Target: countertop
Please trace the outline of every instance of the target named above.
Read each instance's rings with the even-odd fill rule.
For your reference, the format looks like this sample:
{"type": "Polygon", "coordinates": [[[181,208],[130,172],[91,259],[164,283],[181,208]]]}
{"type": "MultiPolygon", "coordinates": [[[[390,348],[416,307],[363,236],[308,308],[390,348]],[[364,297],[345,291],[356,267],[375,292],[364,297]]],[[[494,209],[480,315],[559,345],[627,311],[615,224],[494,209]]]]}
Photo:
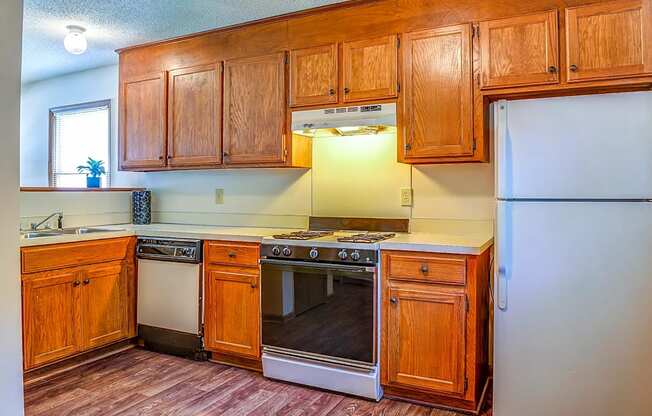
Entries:
{"type": "MultiPolygon", "coordinates": [[[[35,238],[31,239],[21,238],[20,245],[24,247],[131,236],[143,236],[177,238],[192,238],[206,240],[221,240],[251,242],[262,242],[266,238],[270,238],[275,234],[285,233],[299,230],[283,228],[239,227],[190,225],[174,224],[159,224],[141,225],[123,224],[121,225],[99,226],[92,228],[101,228],[108,231],[85,234],[61,235],[35,238]]],[[[444,253],[477,255],[483,252],[493,244],[493,234],[484,227],[475,230],[466,228],[463,232],[456,232],[449,229],[440,231],[434,230],[426,232],[402,233],[397,233],[394,238],[377,243],[376,247],[389,250],[407,250],[444,253]]]]}

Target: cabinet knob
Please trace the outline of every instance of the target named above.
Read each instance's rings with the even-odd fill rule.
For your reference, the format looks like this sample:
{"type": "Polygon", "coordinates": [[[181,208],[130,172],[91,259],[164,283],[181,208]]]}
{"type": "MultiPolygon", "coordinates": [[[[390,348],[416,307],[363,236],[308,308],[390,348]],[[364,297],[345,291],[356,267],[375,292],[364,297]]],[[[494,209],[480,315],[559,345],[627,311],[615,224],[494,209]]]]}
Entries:
{"type": "Polygon", "coordinates": [[[344,93],[347,94],[350,92],[350,89],[347,87],[344,88],[344,93]]]}
{"type": "Polygon", "coordinates": [[[257,279],[256,277],[252,277],[251,282],[251,286],[252,288],[256,288],[257,286],[257,279]]]}
{"type": "Polygon", "coordinates": [[[234,252],[229,252],[228,255],[229,258],[234,258],[236,257],[236,253],[234,252]]]}
{"type": "Polygon", "coordinates": [[[88,285],[90,283],[90,279],[87,278],[83,280],[83,283],[84,285],[88,285]]]}
{"type": "Polygon", "coordinates": [[[569,66],[570,71],[573,72],[577,72],[578,68],[577,65],[573,64],[569,66]]]}
{"type": "Polygon", "coordinates": [[[335,89],[331,88],[329,90],[329,95],[333,96],[334,94],[335,96],[335,89]]]}
{"type": "Polygon", "coordinates": [[[167,158],[169,160],[173,158],[173,156],[172,155],[168,155],[167,158]]]}
{"type": "Polygon", "coordinates": [[[164,156],[161,155],[161,157],[160,155],[158,159],[160,160],[164,160],[164,156]]]}
{"type": "Polygon", "coordinates": [[[428,273],[428,266],[424,264],[425,265],[421,265],[420,271],[425,274],[428,273]]]}
{"type": "Polygon", "coordinates": [[[548,69],[549,73],[553,74],[557,72],[557,67],[555,66],[550,66],[548,69]]]}
{"type": "Polygon", "coordinates": [[[394,304],[394,305],[398,303],[398,299],[395,297],[391,297],[390,299],[390,303],[394,304]]]}
{"type": "Polygon", "coordinates": [[[223,157],[225,157],[225,158],[230,156],[228,152],[223,152],[223,157]]]}
{"type": "Polygon", "coordinates": [[[72,283],[74,287],[76,287],[80,285],[82,283],[78,280],[77,280],[72,283]]]}

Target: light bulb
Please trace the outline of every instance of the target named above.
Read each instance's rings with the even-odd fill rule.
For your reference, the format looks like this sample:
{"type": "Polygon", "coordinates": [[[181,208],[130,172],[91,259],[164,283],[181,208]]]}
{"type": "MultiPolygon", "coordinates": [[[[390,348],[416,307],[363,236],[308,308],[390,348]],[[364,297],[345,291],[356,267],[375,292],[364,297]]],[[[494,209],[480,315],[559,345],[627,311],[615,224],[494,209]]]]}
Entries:
{"type": "Polygon", "coordinates": [[[64,39],[64,46],[67,51],[72,54],[78,55],[84,53],[87,48],[87,41],[85,35],[84,36],[85,29],[79,26],[67,26],[68,32],[64,39]]]}

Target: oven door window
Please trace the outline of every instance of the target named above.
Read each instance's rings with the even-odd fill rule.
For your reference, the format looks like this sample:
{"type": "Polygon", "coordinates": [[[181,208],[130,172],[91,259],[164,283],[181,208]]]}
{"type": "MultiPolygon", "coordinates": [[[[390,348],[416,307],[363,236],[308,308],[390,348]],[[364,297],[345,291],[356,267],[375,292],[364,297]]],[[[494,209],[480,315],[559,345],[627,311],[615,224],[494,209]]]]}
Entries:
{"type": "Polygon", "coordinates": [[[288,264],[262,264],[262,304],[263,318],[262,333],[264,345],[287,349],[297,352],[304,352],[366,363],[375,364],[374,349],[374,292],[374,272],[363,271],[327,269],[317,266],[299,266],[288,264]]]}

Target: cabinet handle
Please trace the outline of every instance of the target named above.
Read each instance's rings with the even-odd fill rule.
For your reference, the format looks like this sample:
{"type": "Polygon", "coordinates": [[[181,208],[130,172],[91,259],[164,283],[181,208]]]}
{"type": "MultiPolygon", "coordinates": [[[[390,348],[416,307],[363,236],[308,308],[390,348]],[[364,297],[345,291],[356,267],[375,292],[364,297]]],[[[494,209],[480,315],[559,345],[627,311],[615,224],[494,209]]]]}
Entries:
{"type": "Polygon", "coordinates": [[[252,277],[251,282],[251,286],[252,288],[256,288],[257,286],[257,277],[252,277]]]}
{"type": "Polygon", "coordinates": [[[228,157],[230,156],[228,152],[223,152],[223,157],[227,158],[228,157]]]}
{"type": "Polygon", "coordinates": [[[237,257],[236,256],[236,253],[234,252],[229,252],[228,255],[228,257],[233,258],[237,257]]]}
{"type": "Polygon", "coordinates": [[[577,65],[573,64],[569,66],[570,71],[573,72],[577,72],[578,68],[577,65]]]}
{"type": "Polygon", "coordinates": [[[329,95],[331,96],[335,95],[335,89],[331,88],[329,90],[329,95]]]}
{"type": "Polygon", "coordinates": [[[160,155],[158,159],[160,160],[164,160],[164,156],[161,155],[161,157],[160,155]]]}
{"type": "Polygon", "coordinates": [[[350,92],[350,89],[347,87],[344,88],[344,93],[347,94],[350,92]]]}
{"type": "Polygon", "coordinates": [[[72,283],[74,287],[76,287],[80,285],[82,283],[78,280],[77,280],[72,283]]]}
{"type": "Polygon", "coordinates": [[[172,155],[168,155],[167,158],[169,160],[173,158],[173,156],[172,155]]]}
{"type": "Polygon", "coordinates": [[[398,302],[398,299],[395,297],[391,297],[390,299],[390,303],[394,304],[395,306],[398,302]]]}
{"type": "Polygon", "coordinates": [[[425,274],[428,273],[428,266],[424,264],[425,265],[421,265],[420,271],[425,274]]]}
{"type": "Polygon", "coordinates": [[[556,66],[550,66],[548,69],[549,73],[553,74],[557,72],[557,70],[556,66]]]}
{"type": "Polygon", "coordinates": [[[87,278],[83,280],[83,283],[84,285],[88,285],[90,283],[90,279],[87,278]]]}

